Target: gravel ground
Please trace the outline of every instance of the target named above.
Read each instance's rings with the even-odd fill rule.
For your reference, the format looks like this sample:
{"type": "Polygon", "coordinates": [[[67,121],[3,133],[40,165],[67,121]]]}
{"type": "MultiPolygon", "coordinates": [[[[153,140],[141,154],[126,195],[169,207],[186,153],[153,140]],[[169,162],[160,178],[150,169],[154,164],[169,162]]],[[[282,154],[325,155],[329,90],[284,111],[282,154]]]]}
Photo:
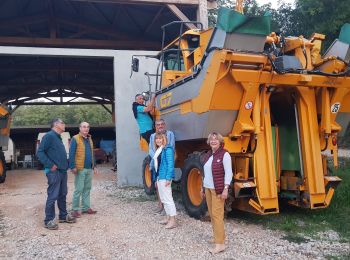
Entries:
{"type": "MultiPolygon", "coordinates": [[[[350,150],[348,149],[338,149],[338,157],[341,158],[350,158],[350,150]]],[[[330,150],[329,152],[328,150],[324,152],[324,154],[331,157],[332,156],[330,152],[330,150]]]]}
{"type": "MultiPolygon", "coordinates": [[[[156,223],[161,219],[161,215],[154,215],[153,210],[156,206],[156,202],[144,194],[143,190],[138,188],[117,188],[116,183],[116,177],[109,167],[101,167],[101,174],[95,176],[92,193],[92,204],[94,209],[99,210],[96,215],[85,215],[74,224],[59,224],[59,230],[49,231],[43,227],[44,204],[46,195],[46,179],[40,171],[26,170],[9,172],[8,178],[5,184],[0,186],[1,205],[0,210],[0,239],[1,243],[0,258],[9,259],[209,259],[213,258],[207,250],[209,246],[208,242],[212,237],[211,224],[188,217],[185,213],[182,205],[177,204],[179,228],[165,231],[164,226],[156,223]]],[[[256,225],[244,223],[236,219],[226,219],[225,229],[227,234],[227,250],[214,258],[223,259],[324,259],[329,256],[350,255],[350,245],[340,241],[337,233],[331,230],[326,231],[322,234],[322,241],[318,241],[308,238],[306,242],[299,244],[285,240],[282,232],[268,230],[256,225]]],[[[70,176],[68,201],[70,206],[73,184],[72,176],[70,176]]]]}

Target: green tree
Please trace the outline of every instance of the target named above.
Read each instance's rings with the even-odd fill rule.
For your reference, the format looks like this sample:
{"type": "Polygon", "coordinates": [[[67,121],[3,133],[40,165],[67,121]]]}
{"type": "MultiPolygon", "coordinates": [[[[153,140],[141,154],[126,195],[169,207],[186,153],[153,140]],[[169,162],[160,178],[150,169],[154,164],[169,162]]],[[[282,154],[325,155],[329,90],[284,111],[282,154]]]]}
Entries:
{"type": "Polygon", "coordinates": [[[326,35],[325,45],[328,46],[334,39],[338,38],[341,27],[345,22],[350,23],[350,4],[349,0],[296,0],[296,9],[300,10],[300,16],[299,18],[301,22],[300,26],[305,35],[310,35],[314,32],[322,33],[326,35]]]}
{"type": "MultiPolygon", "coordinates": [[[[350,23],[350,5],[349,0],[296,0],[294,8],[291,4],[282,2],[278,9],[273,9],[270,4],[258,6],[256,0],[247,0],[244,4],[244,13],[247,15],[262,15],[269,11],[272,17],[271,27],[272,31],[281,33],[285,36],[297,36],[302,35],[307,38],[308,38],[315,32],[327,35],[323,48],[326,49],[338,36],[342,25],[347,22],[350,23]]],[[[222,6],[234,9],[235,5],[235,0],[218,0],[218,8],[222,6]]],[[[209,22],[210,26],[215,26],[217,17],[217,9],[209,11],[209,22]]]]}
{"type": "MultiPolygon", "coordinates": [[[[112,117],[110,113],[105,110],[102,106],[98,105],[46,105],[32,106],[28,105],[26,106],[22,106],[15,111],[13,115],[13,126],[26,126],[45,125],[49,124],[52,119],[58,117],[62,118],[66,124],[78,124],[82,121],[88,121],[90,124],[95,125],[108,124],[112,123],[112,117]]],[[[111,110],[111,106],[107,106],[110,110],[111,110]]]]}

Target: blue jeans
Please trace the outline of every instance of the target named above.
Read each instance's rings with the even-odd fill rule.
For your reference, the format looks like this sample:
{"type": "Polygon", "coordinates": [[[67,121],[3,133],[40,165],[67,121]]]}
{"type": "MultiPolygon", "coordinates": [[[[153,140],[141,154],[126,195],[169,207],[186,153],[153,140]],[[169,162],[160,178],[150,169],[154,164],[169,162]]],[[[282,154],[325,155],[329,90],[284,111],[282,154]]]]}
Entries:
{"type": "Polygon", "coordinates": [[[66,206],[67,184],[67,170],[57,170],[55,171],[51,171],[46,174],[48,181],[47,195],[48,195],[46,203],[45,212],[45,224],[54,219],[55,217],[55,204],[56,200],[59,210],[59,219],[65,220],[67,213],[66,206]]]}

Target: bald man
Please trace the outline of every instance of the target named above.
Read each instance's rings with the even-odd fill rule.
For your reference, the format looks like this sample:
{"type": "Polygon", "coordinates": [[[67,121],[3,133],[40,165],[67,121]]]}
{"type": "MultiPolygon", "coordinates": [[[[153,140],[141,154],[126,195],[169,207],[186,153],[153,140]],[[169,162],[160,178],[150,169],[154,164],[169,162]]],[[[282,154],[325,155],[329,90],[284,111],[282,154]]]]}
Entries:
{"type": "Polygon", "coordinates": [[[89,133],[90,127],[87,122],[81,122],[79,128],[79,134],[75,135],[72,140],[70,145],[69,162],[69,166],[72,172],[75,176],[75,190],[73,194],[72,209],[73,210],[72,215],[76,218],[81,217],[81,213],[94,214],[97,212],[91,208],[90,203],[90,193],[92,185],[92,179],[93,173],[97,173],[96,165],[94,157],[93,148],[93,144],[91,136],[89,133]],[[80,208],[80,201],[82,206],[80,208]]]}

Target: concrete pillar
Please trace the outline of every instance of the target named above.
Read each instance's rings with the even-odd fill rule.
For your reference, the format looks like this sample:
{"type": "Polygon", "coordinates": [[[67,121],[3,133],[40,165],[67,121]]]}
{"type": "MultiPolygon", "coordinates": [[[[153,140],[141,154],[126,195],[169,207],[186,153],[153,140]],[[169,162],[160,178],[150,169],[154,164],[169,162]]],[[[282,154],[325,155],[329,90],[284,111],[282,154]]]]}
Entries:
{"type": "MultiPolygon", "coordinates": [[[[147,79],[144,72],[155,73],[158,64],[158,60],[150,58],[136,57],[140,60],[139,65],[139,72],[133,72],[132,78],[130,78],[131,68],[131,63],[132,55],[156,54],[154,52],[138,51],[118,51],[114,59],[114,72],[116,115],[117,164],[118,184],[120,186],[142,186],[142,164],[143,160],[147,154],[141,151],[139,147],[139,130],[132,111],[132,105],[136,94],[149,89],[147,79]]],[[[155,85],[155,81],[153,79],[152,84],[153,90],[155,85]]]]}
{"type": "Polygon", "coordinates": [[[207,0],[199,0],[199,3],[197,11],[197,21],[201,22],[203,25],[203,29],[207,29],[208,27],[208,13],[207,0]]]}

